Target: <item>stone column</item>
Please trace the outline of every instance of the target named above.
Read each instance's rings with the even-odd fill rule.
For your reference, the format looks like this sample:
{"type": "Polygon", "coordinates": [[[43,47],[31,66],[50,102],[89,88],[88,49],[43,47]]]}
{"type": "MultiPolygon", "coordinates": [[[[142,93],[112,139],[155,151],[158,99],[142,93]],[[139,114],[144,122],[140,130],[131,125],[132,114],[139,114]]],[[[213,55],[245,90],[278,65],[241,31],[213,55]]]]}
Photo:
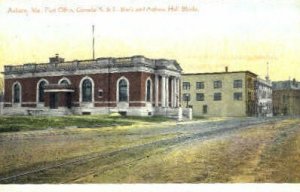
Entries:
{"type": "Polygon", "coordinates": [[[176,79],[176,89],[177,93],[176,96],[177,94],[176,103],[177,107],[181,106],[180,105],[180,96],[181,98],[180,91],[180,81],[178,77],[176,79]]]}
{"type": "Polygon", "coordinates": [[[155,74],[155,107],[158,107],[158,89],[159,85],[158,87],[159,79],[157,74],[155,74]]]}
{"type": "Polygon", "coordinates": [[[175,91],[175,81],[174,77],[172,77],[171,82],[172,87],[171,94],[171,107],[174,108],[175,106],[175,94],[176,96],[175,91]]]}
{"type": "Polygon", "coordinates": [[[165,87],[166,93],[166,101],[164,102],[166,102],[165,106],[168,107],[169,107],[169,77],[167,76],[165,81],[166,89],[165,87]]]}
{"type": "Polygon", "coordinates": [[[173,81],[173,85],[174,89],[173,94],[173,105],[174,109],[176,106],[177,108],[176,103],[177,89],[176,84],[176,79],[174,76],[173,81]]]}
{"type": "Polygon", "coordinates": [[[166,83],[165,85],[166,79],[165,78],[167,77],[163,76],[162,75],[161,82],[161,107],[165,107],[165,101],[166,101],[165,97],[166,93],[166,85],[165,87],[166,83]]]}

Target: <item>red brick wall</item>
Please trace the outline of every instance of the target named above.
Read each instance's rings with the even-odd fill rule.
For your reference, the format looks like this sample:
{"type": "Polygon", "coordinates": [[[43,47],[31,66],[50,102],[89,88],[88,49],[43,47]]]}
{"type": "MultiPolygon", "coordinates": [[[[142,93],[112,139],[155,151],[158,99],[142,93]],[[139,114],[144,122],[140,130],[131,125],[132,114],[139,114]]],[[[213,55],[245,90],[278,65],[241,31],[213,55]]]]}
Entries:
{"type": "MultiPolygon", "coordinates": [[[[94,98],[96,102],[107,101],[116,101],[116,84],[118,79],[123,76],[127,78],[130,84],[130,101],[145,101],[145,85],[146,79],[150,76],[152,80],[152,86],[154,90],[154,75],[149,73],[139,72],[130,72],[126,73],[101,74],[81,75],[58,76],[50,77],[43,77],[45,78],[37,77],[27,78],[5,79],[5,96],[4,98],[5,102],[12,102],[12,83],[19,81],[22,87],[22,102],[36,102],[36,98],[37,84],[40,79],[45,79],[51,84],[57,84],[60,79],[64,77],[68,78],[71,82],[72,85],[74,85],[75,91],[72,95],[72,102],[79,102],[79,84],[82,78],[87,76],[93,79],[95,85],[94,88],[94,98]],[[103,97],[98,97],[98,92],[99,88],[103,90],[103,97]]],[[[60,107],[64,99],[64,98],[60,96],[60,107]]],[[[48,99],[45,93],[45,101],[48,99]]],[[[95,106],[101,106],[104,104],[98,104],[95,106]]],[[[154,95],[153,98],[154,101],[154,95]]]]}

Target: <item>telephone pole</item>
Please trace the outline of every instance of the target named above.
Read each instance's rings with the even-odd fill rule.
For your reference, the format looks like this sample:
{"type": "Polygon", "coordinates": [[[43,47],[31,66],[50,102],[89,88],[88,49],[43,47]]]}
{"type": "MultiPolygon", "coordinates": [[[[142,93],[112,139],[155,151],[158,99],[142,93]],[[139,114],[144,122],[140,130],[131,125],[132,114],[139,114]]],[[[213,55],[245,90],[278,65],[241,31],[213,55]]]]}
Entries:
{"type": "Polygon", "coordinates": [[[93,28],[95,28],[93,24],[92,27],[92,37],[93,35],[92,44],[93,57],[93,61],[95,58],[95,42],[94,33],[95,29],[93,28]]]}

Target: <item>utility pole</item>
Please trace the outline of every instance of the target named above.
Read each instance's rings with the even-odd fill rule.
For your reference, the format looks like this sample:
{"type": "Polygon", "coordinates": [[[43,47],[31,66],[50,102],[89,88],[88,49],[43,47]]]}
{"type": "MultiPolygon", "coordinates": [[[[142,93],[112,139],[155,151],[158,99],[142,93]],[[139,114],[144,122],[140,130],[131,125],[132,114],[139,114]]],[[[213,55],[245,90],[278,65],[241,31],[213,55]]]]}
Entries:
{"type": "Polygon", "coordinates": [[[268,82],[270,78],[269,75],[269,62],[267,62],[267,72],[266,79],[268,82]]]}
{"type": "Polygon", "coordinates": [[[92,45],[93,57],[93,61],[95,58],[95,43],[94,32],[95,28],[94,30],[94,25],[92,25],[92,36],[93,36],[92,41],[92,45]]]}

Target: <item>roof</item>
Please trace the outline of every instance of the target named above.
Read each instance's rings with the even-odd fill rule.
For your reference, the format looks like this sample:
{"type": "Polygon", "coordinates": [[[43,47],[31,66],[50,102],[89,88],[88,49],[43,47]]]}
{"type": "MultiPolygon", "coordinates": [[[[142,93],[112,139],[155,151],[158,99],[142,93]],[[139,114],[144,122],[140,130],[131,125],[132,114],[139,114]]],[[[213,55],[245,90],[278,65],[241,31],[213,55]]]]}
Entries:
{"type": "Polygon", "coordinates": [[[62,70],[67,71],[71,71],[89,69],[107,68],[114,67],[131,67],[140,66],[149,67],[155,69],[165,69],[175,71],[182,71],[182,69],[176,60],[158,59],[150,59],[143,56],[137,55],[138,56],[116,58],[108,57],[104,58],[100,58],[88,60],[80,60],[68,61],[60,60],[63,62],[57,62],[41,63],[37,64],[35,63],[31,63],[20,65],[4,65],[4,75],[10,74],[31,73],[45,72],[52,71],[58,71],[62,70]]]}
{"type": "Polygon", "coordinates": [[[212,72],[196,73],[185,73],[181,74],[184,76],[185,75],[208,75],[221,74],[225,74],[240,73],[248,73],[254,76],[258,76],[258,75],[250,71],[233,71],[227,72],[223,71],[225,72],[212,72]]]}

